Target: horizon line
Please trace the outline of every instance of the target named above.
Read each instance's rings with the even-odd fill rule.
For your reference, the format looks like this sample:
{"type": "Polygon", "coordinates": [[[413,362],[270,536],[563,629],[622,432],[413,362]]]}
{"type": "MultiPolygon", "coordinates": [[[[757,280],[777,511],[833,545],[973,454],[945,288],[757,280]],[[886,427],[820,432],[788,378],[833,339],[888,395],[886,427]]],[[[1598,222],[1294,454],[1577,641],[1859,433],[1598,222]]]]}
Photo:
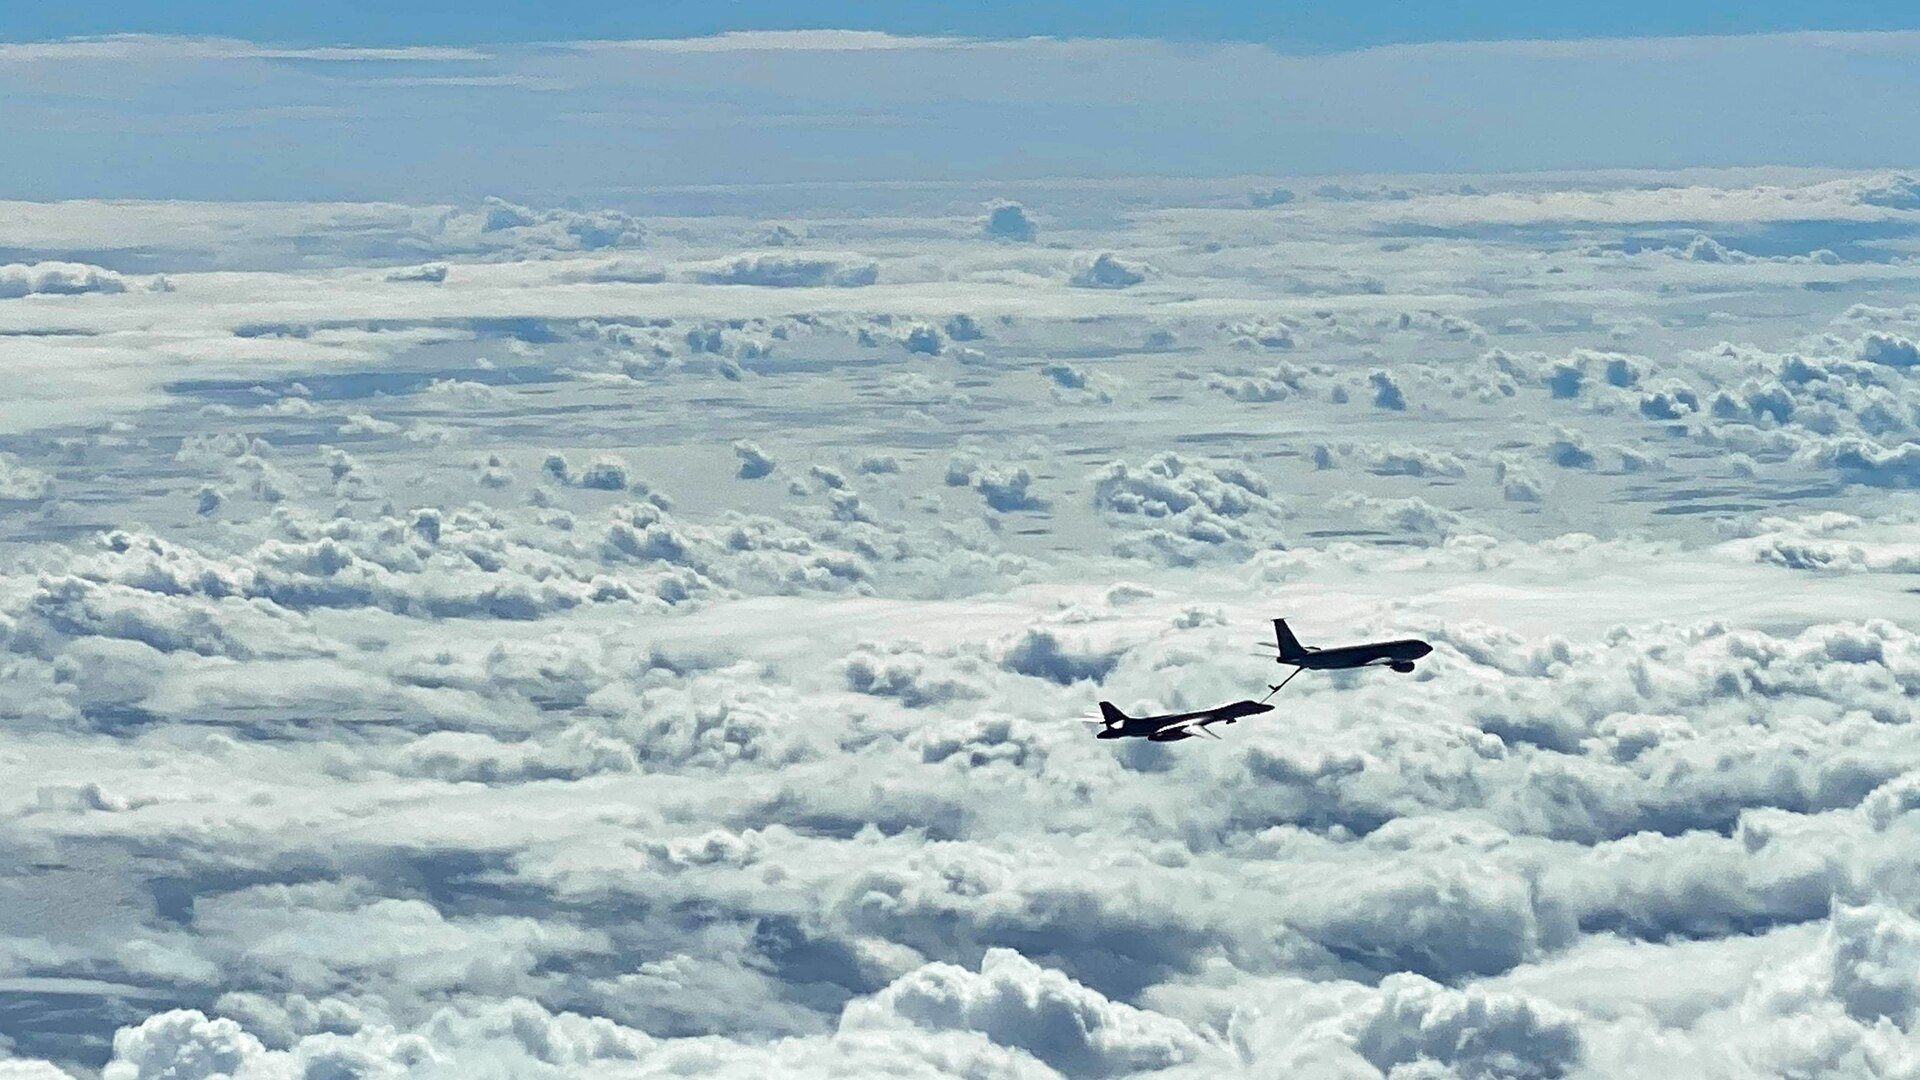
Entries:
{"type": "Polygon", "coordinates": [[[1732,33],[1448,38],[1293,51],[1272,40],[1245,38],[1190,38],[1138,35],[1032,35],[1012,37],[895,34],[889,31],[846,28],[738,29],[691,37],[542,39],[366,45],[343,42],[294,42],[210,34],[132,32],[17,40],[0,38],[0,62],[98,58],[108,55],[98,47],[116,45],[176,45],[207,59],[379,60],[460,62],[496,59],[494,53],[530,50],[633,50],[696,53],[761,52],[851,52],[925,49],[934,51],[1031,46],[1081,47],[1159,45],[1184,49],[1254,49],[1285,59],[1307,60],[1411,52],[1488,49],[1521,51],[1654,45],[1676,46],[1798,40],[1818,45],[1920,43],[1920,27],[1866,30],[1790,29],[1732,33]]]}

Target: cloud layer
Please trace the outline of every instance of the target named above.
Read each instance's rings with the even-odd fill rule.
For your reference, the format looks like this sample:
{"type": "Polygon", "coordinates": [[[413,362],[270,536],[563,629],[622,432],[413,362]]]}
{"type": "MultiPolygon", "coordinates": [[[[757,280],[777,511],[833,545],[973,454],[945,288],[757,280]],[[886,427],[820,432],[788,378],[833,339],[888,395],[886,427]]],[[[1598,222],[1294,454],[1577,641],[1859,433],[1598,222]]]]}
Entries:
{"type": "Polygon", "coordinates": [[[0,1077],[536,1076],[1513,1077],[1912,1075],[1915,1068],[1920,652],[1918,309],[1908,176],[1768,173],[1337,181],[1288,188],[1232,182],[844,191],[796,211],[779,191],[675,215],[477,199],[453,205],[17,204],[16,296],[0,301],[0,359],[17,391],[0,403],[0,761],[19,782],[0,786],[0,1077]],[[1416,671],[1303,674],[1263,714],[1178,746],[1093,740],[1080,722],[1103,699],[1131,712],[1200,708],[1258,694],[1277,669],[1251,650],[1281,613],[1314,645],[1413,633],[1435,645],[1416,671]]]}

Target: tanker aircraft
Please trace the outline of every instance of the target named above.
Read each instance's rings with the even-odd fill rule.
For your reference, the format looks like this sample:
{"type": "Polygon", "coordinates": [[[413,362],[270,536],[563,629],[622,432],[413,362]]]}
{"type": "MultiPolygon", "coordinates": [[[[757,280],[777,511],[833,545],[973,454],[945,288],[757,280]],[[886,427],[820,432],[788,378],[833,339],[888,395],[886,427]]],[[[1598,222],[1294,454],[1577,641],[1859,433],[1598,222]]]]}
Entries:
{"type": "Polygon", "coordinates": [[[1285,618],[1273,619],[1276,638],[1273,648],[1277,650],[1276,663],[1296,668],[1280,684],[1270,685],[1269,698],[1302,670],[1334,670],[1385,665],[1395,672],[1410,673],[1415,669],[1415,661],[1432,652],[1432,646],[1425,641],[1409,638],[1324,648],[1303,646],[1289,628],[1285,618]]]}

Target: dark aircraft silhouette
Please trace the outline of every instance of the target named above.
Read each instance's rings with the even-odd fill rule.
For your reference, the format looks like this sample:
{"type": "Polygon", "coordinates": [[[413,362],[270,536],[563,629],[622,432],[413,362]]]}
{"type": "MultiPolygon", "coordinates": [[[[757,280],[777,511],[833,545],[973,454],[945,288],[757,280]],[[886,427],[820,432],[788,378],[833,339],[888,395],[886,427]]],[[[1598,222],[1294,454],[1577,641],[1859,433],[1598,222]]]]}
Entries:
{"type": "Polygon", "coordinates": [[[1303,670],[1331,670],[1386,665],[1396,672],[1409,673],[1414,670],[1416,660],[1429,654],[1433,647],[1419,639],[1401,639],[1320,649],[1302,646],[1289,628],[1285,619],[1274,619],[1278,663],[1296,668],[1279,684],[1270,686],[1269,697],[1303,670]]]}
{"type": "Polygon", "coordinates": [[[1220,738],[1207,729],[1207,725],[1220,722],[1232,724],[1242,717],[1271,711],[1275,706],[1249,700],[1243,700],[1208,710],[1148,717],[1129,717],[1109,702],[1099,702],[1103,720],[1086,722],[1103,724],[1096,737],[1103,739],[1141,737],[1157,742],[1179,741],[1203,733],[1215,738],[1220,738]]]}

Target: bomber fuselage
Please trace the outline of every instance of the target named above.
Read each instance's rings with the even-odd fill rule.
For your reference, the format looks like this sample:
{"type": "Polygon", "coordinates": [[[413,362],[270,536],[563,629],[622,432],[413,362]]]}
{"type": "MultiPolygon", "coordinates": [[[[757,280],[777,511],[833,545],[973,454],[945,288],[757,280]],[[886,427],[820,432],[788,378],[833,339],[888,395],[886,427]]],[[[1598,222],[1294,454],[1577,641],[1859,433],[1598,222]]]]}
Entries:
{"type": "Polygon", "coordinates": [[[1097,738],[1108,739],[1132,737],[1143,737],[1153,741],[1176,741],[1194,736],[1194,730],[1186,725],[1191,723],[1236,722],[1239,718],[1271,711],[1272,705],[1251,701],[1241,701],[1213,709],[1148,717],[1128,717],[1124,721],[1105,727],[1097,733],[1097,738]]]}

